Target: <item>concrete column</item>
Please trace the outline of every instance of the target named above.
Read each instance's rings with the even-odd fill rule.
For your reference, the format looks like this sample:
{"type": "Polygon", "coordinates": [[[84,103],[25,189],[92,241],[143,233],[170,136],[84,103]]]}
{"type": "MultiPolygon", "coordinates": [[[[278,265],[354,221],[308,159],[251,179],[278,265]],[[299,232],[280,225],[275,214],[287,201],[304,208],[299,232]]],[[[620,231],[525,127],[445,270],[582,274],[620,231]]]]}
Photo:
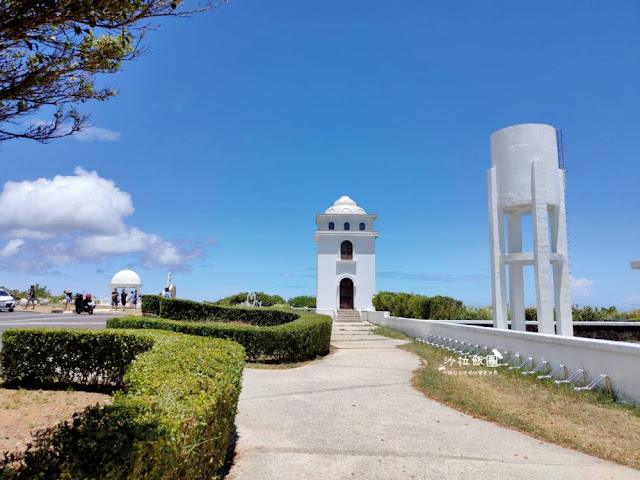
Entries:
{"type": "Polygon", "coordinates": [[[493,328],[508,329],[507,321],[505,267],[499,259],[504,252],[504,236],[503,217],[502,212],[498,205],[496,172],[494,167],[488,170],[489,221],[490,239],[491,274],[492,286],[493,328]]]}
{"type": "Polygon", "coordinates": [[[556,319],[556,327],[558,335],[569,336],[573,336],[572,311],[569,270],[568,261],[568,245],[566,221],[566,212],[564,196],[565,182],[563,170],[558,170],[560,190],[563,194],[560,201],[560,205],[552,211],[551,223],[552,229],[552,240],[556,246],[552,250],[563,256],[560,262],[554,262],[553,267],[556,319]]]}
{"type": "MultiPolygon", "coordinates": [[[[511,314],[511,330],[526,331],[524,297],[524,288],[523,265],[519,264],[509,264],[509,294],[511,314]]],[[[510,213],[507,220],[509,253],[518,253],[522,252],[522,218],[520,213],[510,213]]]]}
{"type": "Polygon", "coordinates": [[[552,299],[549,248],[548,213],[548,208],[545,193],[544,166],[542,161],[536,160],[531,162],[532,170],[532,215],[534,262],[534,272],[536,288],[536,297],[538,328],[538,333],[555,334],[552,299]]]}

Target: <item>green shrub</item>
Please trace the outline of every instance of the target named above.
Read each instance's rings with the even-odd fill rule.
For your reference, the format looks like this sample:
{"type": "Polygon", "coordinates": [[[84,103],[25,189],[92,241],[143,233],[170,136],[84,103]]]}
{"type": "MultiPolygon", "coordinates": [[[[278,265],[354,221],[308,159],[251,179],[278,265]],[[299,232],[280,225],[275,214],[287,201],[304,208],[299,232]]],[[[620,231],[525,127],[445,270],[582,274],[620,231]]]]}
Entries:
{"type": "MultiPolygon", "coordinates": [[[[405,316],[409,318],[426,319],[431,319],[431,298],[424,296],[416,295],[409,298],[407,303],[407,307],[408,315],[405,316]]],[[[404,305],[404,302],[401,303],[404,305]]]]}
{"type": "Polygon", "coordinates": [[[616,307],[602,308],[587,306],[581,308],[574,305],[572,308],[572,313],[573,321],[607,321],[624,319],[625,314],[617,311],[616,307]]]}
{"type": "Polygon", "coordinates": [[[180,299],[160,298],[159,316],[166,319],[199,322],[213,321],[220,322],[240,322],[258,326],[272,326],[284,324],[295,320],[300,316],[296,312],[259,308],[225,307],[204,302],[204,303],[180,299]]]}
{"type": "Polygon", "coordinates": [[[138,332],[131,333],[119,331],[73,329],[21,329],[5,331],[2,336],[3,347],[0,353],[0,361],[3,379],[8,383],[18,382],[25,385],[33,384],[62,383],[68,384],[75,383],[90,386],[108,386],[121,387],[124,375],[130,364],[137,355],[151,348],[154,343],[152,337],[142,335],[138,332]]]}
{"type": "Polygon", "coordinates": [[[492,306],[482,307],[465,306],[456,319],[459,320],[493,320],[493,310],[492,306]]]}
{"type": "Polygon", "coordinates": [[[452,319],[457,318],[464,309],[462,301],[446,296],[439,296],[430,297],[431,303],[431,314],[429,318],[441,320],[452,319]]]}
{"type": "Polygon", "coordinates": [[[256,300],[261,303],[263,307],[267,307],[274,306],[278,304],[285,304],[287,303],[284,298],[278,295],[269,295],[262,292],[256,292],[256,300]]]}
{"type": "Polygon", "coordinates": [[[636,321],[640,320],[640,310],[630,310],[632,311],[621,312],[619,313],[619,317],[624,320],[627,321],[636,321]]]}
{"type": "Polygon", "coordinates": [[[415,295],[411,294],[392,292],[378,292],[372,299],[374,307],[379,311],[390,311],[392,316],[407,317],[411,317],[410,299],[415,295]]]}
{"type": "MultiPolygon", "coordinates": [[[[7,370],[7,360],[14,382],[18,379],[34,380],[36,367],[42,364],[42,358],[22,355],[18,361],[13,361],[4,352],[35,351],[42,347],[59,355],[63,354],[62,346],[70,346],[69,336],[78,335],[77,345],[87,349],[92,342],[86,338],[92,334],[100,338],[98,344],[114,338],[115,351],[129,351],[123,344],[124,339],[146,349],[131,361],[122,378],[113,380],[117,384],[123,384],[124,390],[116,393],[112,407],[92,407],[68,422],[38,437],[35,444],[24,455],[9,455],[0,465],[4,478],[115,478],[119,479],[216,478],[225,458],[231,436],[241,386],[244,351],[239,344],[222,340],[159,332],[132,330],[111,331],[107,330],[80,331],[37,329],[8,330],[3,334],[3,372],[7,370]],[[61,348],[53,348],[57,337],[61,348]]],[[[79,355],[75,369],[80,378],[93,379],[105,370],[98,366],[88,363],[79,355]]],[[[65,381],[69,376],[62,372],[54,381],[65,381]]],[[[67,372],[73,368],[73,362],[63,363],[67,372]]],[[[48,382],[55,376],[50,372],[42,378],[48,382]]]]}
{"type": "Polygon", "coordinates": [[[216,305],[225,306],[231,306],[238,305],[243,302],[246,301],[248,293],[246,292],[242,292],[220,299],[214,302],[209,302],[216,305]]]}
{"type": "Polygon", "coordinates": [[[151,314],[156,316],[160,316],[160,300],[163,298],[159,295],[141,295],[141,311],[145,314],[151,314]]]}
{"type": "Polygon", "coordinates": [[[423,319],[455,319],[460,317],[464,311],[464,307],[462,302],[453,298],[444,296],[437,296],[431,297],[404,293],[388,292],[379,292],[372,299],[374,307],[378,310],[382,310],[389,311],[392,316],[423,319]]]}
{"type": "MultiPolygon", "coordinates": [[[[262,307],[270,307],[279,304],[286,304],[286,302],[280,295],[269,295],[263,292],[256,292],[256,301],[261,302],[262,307]]],[[[236,306],[246,301],[249,294],[248,292],[242,292],[226,297],[211,303],[222,306],[236,306]]]]}
{"type": "MultiPolygon", "coordinates": [[[[140,317],[122,317],[110,319],[107,323],[108,328],[133,328],[166,330],[201,336],[221,338],[235,341],[239,343],[245,348],[247,361],[256,362],[264,361],[291,362],[308,360],[320,355],[325,355],[329,352],[332,322],[330,317],[308,313],[300,315],[293,314],[300,318],[286,324],[264,327],[224,323],[181,321],[140,317]]],[[[260,312],[267,313],[265,309],[256,309],[256,314],[260,312]]]]}
{"type": "Polygon", "coordinates": [[[289,299],[288,304],[293,307],[302,308],[316,308],[316,296],[297,296],[289,299]]]}

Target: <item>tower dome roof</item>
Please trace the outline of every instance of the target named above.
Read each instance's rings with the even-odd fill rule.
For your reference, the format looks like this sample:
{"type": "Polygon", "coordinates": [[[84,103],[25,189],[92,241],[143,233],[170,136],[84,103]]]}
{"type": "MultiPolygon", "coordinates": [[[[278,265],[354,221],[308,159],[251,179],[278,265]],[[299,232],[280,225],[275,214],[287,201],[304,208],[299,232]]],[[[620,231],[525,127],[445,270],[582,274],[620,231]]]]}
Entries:
{"type": "Polygon", "coordinates": [[[329,207],[325,212],[325,214],[361,214],[363,215],[367,213],[362,208],[358,206],[354,200],[347,196],[343,196],[336,200],[333,206],[329,207]]]}
{"type": "Polygon", "coordinates": [[[113,276],[110,283],[110,288],[121,287],[138,287],[142,286],[140,278],[137,273],[128,269],[120,271],[113,276]]]}

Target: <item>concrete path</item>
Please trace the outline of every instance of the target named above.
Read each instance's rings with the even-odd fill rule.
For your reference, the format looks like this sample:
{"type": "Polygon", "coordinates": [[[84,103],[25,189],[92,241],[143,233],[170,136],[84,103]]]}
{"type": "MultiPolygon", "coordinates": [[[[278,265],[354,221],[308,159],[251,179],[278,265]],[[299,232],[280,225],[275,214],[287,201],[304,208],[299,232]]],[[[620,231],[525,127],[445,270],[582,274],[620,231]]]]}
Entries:
{"type": "Polygon", "coordinates": [[[403,342],[371,334],[369,325],[351,324],[334,324],[332,339],[336,351],[324,359],[300,368],[285,370],[245,369],[243,387],[236,420],[238,432],[235,461],[228,478],[236,480],[337,479],[519,479],[640,479],[640,472],[537,440],[528,436],[460,413],[427,398],[411,386],[412,372],[420,366],[420,358],[395,347],[403,342]]]}

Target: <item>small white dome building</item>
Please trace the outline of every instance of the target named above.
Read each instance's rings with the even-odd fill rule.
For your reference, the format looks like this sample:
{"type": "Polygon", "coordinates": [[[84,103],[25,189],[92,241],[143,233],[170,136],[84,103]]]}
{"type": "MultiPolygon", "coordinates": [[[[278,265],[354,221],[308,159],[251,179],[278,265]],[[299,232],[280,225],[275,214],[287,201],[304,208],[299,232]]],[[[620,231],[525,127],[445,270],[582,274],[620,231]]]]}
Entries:
{"type": "Polygon", "coordinates": [[[323,213],[316,216],[317,229],[314,238],[318,245],[317,269],[316,312],[329,315],[335,318],[338,310],[374,310],[371,299],[375,293],[375,240],[379,233],[373,228],[377,215],[369,215],[348,196],[343,196],[323,213]]]}
{"type": "Polygon", "coordinates": [[[113,276],[110,283],[110,289],[119,288],[131,288],[135,289],[139,291],[142,286],[141,280],[137,273],[129,269],[125,269],[120,271],[113,276]]]}

